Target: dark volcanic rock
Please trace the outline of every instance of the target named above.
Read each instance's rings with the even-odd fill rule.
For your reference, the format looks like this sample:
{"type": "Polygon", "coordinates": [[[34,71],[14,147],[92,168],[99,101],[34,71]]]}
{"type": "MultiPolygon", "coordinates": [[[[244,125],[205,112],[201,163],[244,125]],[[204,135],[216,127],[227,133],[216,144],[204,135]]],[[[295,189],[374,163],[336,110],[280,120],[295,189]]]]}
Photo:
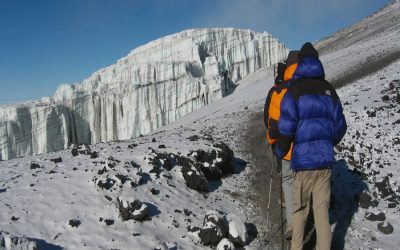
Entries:
{"type": "Polygon", "coordinates": [[[216,148],[221,149],[217,151],[217,162],[216,165],[222,170],[223,174],[229,174],[234,173],[234,167],[233,163],[234,155],[233,151],[224,143],[222,142],[212,145],[216,148]],[[220,162],[218,159],[221,159],[220,162]]]}
{"type": "Polygon", "coordinates": [[[58,172],[54,170],[52,170],[48,172],[50,173],[48,174],[54,174],[58,172]]]}
{"type": "Polygon", "coordinates": [[[184,209],[183,212],[186,216],[190,216],[193,212],[187,209],[184,209]]]}
{"type": "Polygon", "coordinates": [[[200,228],[196,226],[188,226],[187,228],[188,232],[195,232],[200,230],[200,228]]]}
{"type": "Polygon", "coordinates": [[[69,221],[69,225],[72,227],[79,227],[77,226],[81,225],[81,221],[76,219],[72,219],[70,220],[69,221]]]}
{"type": "Polygon", "coordinates": [[[33,170],[34,169],[40,168],[40,165],[36,163],[31,163],[30,168],[31,169],[33,170]]]}
{"type": "Polygon", "coordinates": [[[140,165],[133,161],[130,161],[130,165],[134,168],[140,168],[140,165]]]}
{"type": "Polygon", "coordinates": [[[118,207],[120,214],[121,219],[124,221],[132,219],[134,220],[141,221],[145,220],[148,216],[148,209],[147,205],[136,199],[132,202],[132,201],[125,200],[118,196],[117,201],[118,207]]]}
{"type": "Polygon", "coordinates": [[[197,141],[201,138],[197,135],[194,135],[187,138],[189,141],[197,141]]]}
{"type": "MultiPolygon", "coordinates": [[[[162,153],[157,152],[153,150],[154,157],[150,159],[150,163],[155,167],[155,170],[157,170],[162,167],[163,168],[169,171],[175,166],[177,165],[177,159],[175,155],[174,154],[162,153]]],[[[155,171],[158,172],[159,174],[159,171],[155,171]]]]}
{"type": "Polygon", "coordinates": [[[74,147],[73,149],[72,147],[71,153],[73,157],[74,155],[74,157],[79,155],[78,149],[74,147]]]}
{"type": "Polygon", "coordinates": [[[393,225],[392,227],[391,223],[387,222],[381,222],[379,223],[378,223],[377,227],[382,233],[387,234],[391,234],[394,230],[393,225]]]}
{"type": "Polygon", "coordinates": [[[361,193],[361,194],[359,198],[359,204],[362,208],[367,209],[371,206],[373,205],[372,197],[368,194],[368,193],[365,192],[361,193]]]}
{"type": "Polygon", "coordinates": [[[71,154],[74,156],[76,156],[80,154],[85,155],[91,155],[91,153],[92,153],[90,148],[89,145],[85,144],[81,144],[79,145],[73,145],[73,148],[71,150],[71,154]]]}
{"type": "Polygon", "coordinates": [[[115,177],[119,179],[123,185],[126,181],[130,180],[130,178],[128,176],[120,174],[116,174],[115,177]]]}
{"type": "Polygon", "coordinates": [[[59,163],[63,161],[61,157],[59,157],[57,158],[51,159],[49,160],[55,163],[59,163]]]}
{"type": "Polygon", "coordinates": [[[154,188],[151,188],[150,191],[150,193],[154,195],[158,195],[160,192],[160,191],[154,188]]]}
{"type": "Polygon", "coordinates": [[[12,216],[11,219],[11,221],[15,221],[19,220],[19,217],[12,216]]]}
{"type": "Polygon", "coordinates": [[[91,154],[90,158],[93,159],[98,158],[99,154],[98,156],[98,152],[94,151],[91,153],[91,154]]]}
{"type": "Polygon", "coordinates": [[[133,144],[128,145],[128,149],[132,149],[138,146],[136,143],[131,143],[133,144]]]}
{"type": "Polygon", "coordinates": [[[209,163],[205,162],[206,163],[201,164],[200,167],[207,179],[208,180],[217,180],[223,177],[223,175],[221,169],[216,166],[215,164],[211,165],[209,163]]]}
{"type": "Polygon", "coordinates": [[[219,179],[223,176],[222,171],[218,166],[216,166],[217,153],[214,149],[208,152],[205,151],[201,149],[191,153],[191,155],[193,155],[197,162],[196,163],[197,167],[200,167],[207,179],[208,180],[214,180],[219,179]]]}
{"type": "Polygon", "coordinates": [[[382,100],[385,101],[389,101],[390,99],[391,98],[387,95],[383,95],[385,96],[382,96],[382,100]]]}
{"type": "Polygon", "coordinates": [[[207,179],[208,180],[217,180],[223,177],[223,175],[222,170],[214,163],[216,162],[212,163],[205,162],[203,163],[198,164],[198,165],[203,172],[207,179]]]}
{"type": "Polygon", "coordinates": [[[101,175],[104,173],[108,172],[107,168],[104,166],[103,167],[103,168],[99,170],[98,169],[98,174],[101,175]]]}
{"type": "Polygon", "coordinates": [[[367,111],[368,117],[376,117],[376,111],[367,111]]]}
{"type": "Polygon", "coordinates": [[[107,158],[106,163],[109,168],[115,168],[115,167],[120,161],[115,159],[111,156],[107,158]]]}
{"type": "Polygon", "coordinates": [[[98,185],[97,186],[103,189],[109,190],[110,189],[111,189],[116,182],[115,180],[108,177],[103,179],[98,179],[94,182],[98,185]]]}
{"type": "Polygon", "coordinates": [[[105,219],[104,221],[107,226],[113,225],[114,224],[114,220],[110,219],[105,219]]]}
{"type": "Polygon", "coordinates": [[[386,220],[386,216],[383,212],[377,213],[370,212],[366,212],[365,217],[367,220],[374,221],[382,221],[386,220]]]}
{"type": "Polygon", "coordinates": [[[202,150],[198,150],[194,152],[190,153],[190,155],[194,155],[198,165],[201,169],[208,180],[214,180],[219,179],[229,174],[234,173],[234,163],[233,165],[234,156],[233,151],[224,143],[217,143],[213,145],[214,149],[208,152],[202,150]]]}
{"type": "Polygon", "coordinates": [[[228,226],[227,222],[224,217],[219,214],[218,212],[214,211],[209,211],[206,215],[203,222],[203,226],[200,230],[198,235],[203,245],[214,245],[218,244],[221,240],[227,236],[228,232],[228,226]]]}
{"type": "Polygon", "coordinates": [[[391,187],[388,176],[385,176],[382,181],[378,182],[375,182],[375,185],[378,190],[381,197],[381,198],[385,198],[389,196],[395,197],[396,195],[392,188],[391,187]]]}
{"type": "Polygon", "coordinates": [[[180,165],[182,165],[182,173],[185,180],[187,186],[192,189],[199,191],[206,192],[208,192],[208,182],[202,171],[194,162],[187,158],[181,157],[180,160],[180,165]]]}

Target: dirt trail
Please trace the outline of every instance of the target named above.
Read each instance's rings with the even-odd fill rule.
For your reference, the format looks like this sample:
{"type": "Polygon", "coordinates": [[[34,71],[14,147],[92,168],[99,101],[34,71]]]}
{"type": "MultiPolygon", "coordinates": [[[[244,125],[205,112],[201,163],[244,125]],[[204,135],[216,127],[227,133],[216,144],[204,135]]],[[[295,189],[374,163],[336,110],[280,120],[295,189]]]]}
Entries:
{"type": "Polygon", "coordinates": [[[249,195],[248,199],[255,203],[257,216],[263,221],[257,224],[262,227],[258,229],[260,241],[269,244],[264,246],[260,249],[281,249],[281,232],[280,228],[281,224],[281,209],[278,201],[281,190],[280,187],[280,178],[277,171],[276,164],[274,168],[272,168],[272,156],[270,147],[267,150],[267,145],[264,141],[266,130],[263,122],[262,109],[260,111],[249,115],[245,133],[243,133],[243,147],[242,152],[247,155],[247,159],[251,159],[248,164],[254,171],[252,174],[250,182],[249,195]],[[269,185],[271,173],[271,167],[272,169],[272,184],[269,223],[268,229],[266,226],[267,222],[268,201],[269,185]]]}

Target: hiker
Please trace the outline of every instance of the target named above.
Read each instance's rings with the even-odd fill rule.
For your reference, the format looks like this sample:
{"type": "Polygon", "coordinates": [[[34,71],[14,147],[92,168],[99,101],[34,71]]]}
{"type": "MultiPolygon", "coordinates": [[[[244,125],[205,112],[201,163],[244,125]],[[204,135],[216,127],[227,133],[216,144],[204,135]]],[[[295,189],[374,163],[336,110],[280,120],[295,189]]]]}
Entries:
{"type": "MultiPolygon", "coordinates": [[[[275,84],[271,89],[266,100],[264,111],[264,122],[267,128],[267,141],[273,148],[276,143],[279,133],[278,126],[278,122],[280,115],[280,104],[284,95],[286,92],[293,74],[297,66],[298,58],[298,51],[290,51],[287,59],[284,64],[278,64],[278,73],[275,80],[275,84]]],[[[285,207],[285,212],[287,224],[285,232],[285,238],[290,241],[292,233],[292,180],[293,182],[292,173],[290,168],[291,150],[284,156],[282,161],[278,160],[278,166],[281,166],[282,184],[283,196],[285,203],[284,205],[281,197],[281,205],[285,207]]]]}
{"type": "Polygon", "coordinates": [[[326,81],[323,67],[317,52],[311,43],[307,42],[302,47],[298,55],[299,59],[298,65],[293,75],[291,83],[281,103],[280,109],[281,115],[278,123],[279,133],[276,148],[276,153],[279,158],[283,158],[293,144],[293,148],[291,160],[291,168],[294,172],[293,187],[292,191],[293,197],[293,231],[291,245],[292,250],[302,249],[303,245],[304,228],[310,207],[310,202],[312,198],[315,225],[317,235],[316,250],[330,250],[331,242],[331,230],[329,222],[330,187],[331,168],[334,162],[334,147],[343,137],[347,129],[346,122],[338,95],[331,85],[326,81]]]}

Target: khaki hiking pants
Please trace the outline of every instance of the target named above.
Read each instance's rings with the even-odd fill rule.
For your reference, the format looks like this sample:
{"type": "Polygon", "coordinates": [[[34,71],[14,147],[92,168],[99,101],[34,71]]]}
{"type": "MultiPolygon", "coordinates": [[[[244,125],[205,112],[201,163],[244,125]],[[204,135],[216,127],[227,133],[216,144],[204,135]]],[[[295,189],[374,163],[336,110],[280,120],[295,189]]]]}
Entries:
{"type": "Polygon", "coordinates": [[[313,208],[315,225],[317,237],[316,248],[318,250],[329,250],[331,245],[331,229],[329,221],[330,189],[331,169],[323,169],[321,170],[315,170],[294,172],[293,189],[293,232],[291,244],[291,250],[301,250],[303,246],[304,229],[310,207],[310,200],[312,195],[313,203],[313,208]]]}

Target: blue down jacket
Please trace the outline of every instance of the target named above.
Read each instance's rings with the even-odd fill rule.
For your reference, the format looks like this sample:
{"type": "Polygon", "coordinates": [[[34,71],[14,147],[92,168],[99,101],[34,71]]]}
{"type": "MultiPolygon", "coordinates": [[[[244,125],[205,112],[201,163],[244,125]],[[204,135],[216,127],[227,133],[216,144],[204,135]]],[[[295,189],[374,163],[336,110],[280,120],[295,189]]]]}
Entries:
{"type": "Polygon", "coordinates": [[[293,141],[293,148],[291,162],[291,168],[295,171],[330,168],[334,162],[334,147],[342,138],[347,130],[347,126],[338,95],[334,89],[324,78],[325,76],[323,67],[321,63],[317,58],[311,57],[303,57],[300,60],[297,68],[293,76],[292,81],[281,103],[280,110],[280,118],[278,123],[279,133],[278,141],[276,149],[276,154],[280,159],[290,150],[290,145],[293,141]]]}

